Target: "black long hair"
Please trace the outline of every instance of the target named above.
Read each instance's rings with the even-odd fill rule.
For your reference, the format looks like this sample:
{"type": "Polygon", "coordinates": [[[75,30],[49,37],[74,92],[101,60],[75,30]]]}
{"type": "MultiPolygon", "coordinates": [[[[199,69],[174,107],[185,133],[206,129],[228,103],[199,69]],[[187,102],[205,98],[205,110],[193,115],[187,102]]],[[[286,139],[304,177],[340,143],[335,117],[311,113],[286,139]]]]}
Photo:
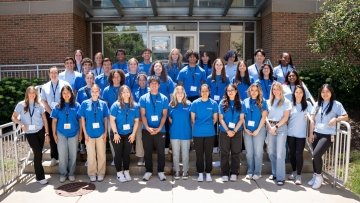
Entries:
{"type": "Polygon", "coordinates": [[[168,81],[168,77],[167,68],[166,70],[164,63],[163,65],[162,61],[158,60],[154,62],[153,62],[149,71],[150,73],[150,75],[155,75],[155,73],[154,68],[157,63],[159,63],[162,67],[161,75],[159,77],[161,81],[166,82],[168,81]]]}
{"type": "Polygon", "coordinates": [[[302,83],[299,76],[298,72],[295,70],[290,70],[286,75],[285,80],[285,84],[286,84],[290,85],[289,76],[291,73],[295,74],[297,79],[296,78],[295,85],[301,85],[302,83]]]}
{"type": "Polygon", "coordinates": [[[234,84],[229,84],[225,89],[223,98],[222,107],[224,110],[224,112],[227,112],[229,109],[230,99],[228,95],[227,94],[227,88],[230,87],[231,87],[236,90],[236,93],[234,101],[234,106],[236,111],[241,112],[241,104],[239,94],[239,92],[236,85],[234,84]]]}
{"type": "Polygon", "coordinates": [[[226,77],[225,65],[223,61],[219,58],[218,58],[213,62],[212,67],[211,82],[216,82],[216,73],[215,66],[216,62],[220,61],[222,63],[223,67],[221,71],[221,77],[222,83],[225,83],[227,78],[226,77]]]}
{"type": "Polygon", "coordinates": [[[306,99],[305,90],[303,86],[301,85],[296,85],[296,86],[292,95],[293,103],[294,106],[296,106],[296,103],[295,92],[297,89],[301,89],[303,93],[303,97],[301,99],[301,108],[302,106],[301,110],[304,111],[307,109],[308,105],[306,99]]]}
{"type": "Polygon", "coordinates": [[[264,79],[264,75],[263,70],[265,66],[268,66],[270,70],[269,76],[269,80],[274,81],[273,73],[273,69],[271,65],[269,64],[265,64],[263,65],[262,65],[260,70],[259,77],[259,78],[263,80],[264,79]]]}
{"type": "Polygon", "coordinates": [[[251,84],[250,79],[248,68],[246,63],[244,62],[246,61],[241,60],[237,65],[236,72],[234,80],[234,83],[238,84],[241,83],[241,74],[239,68],[242,63],[244,64],[246,68],[245,72],[244,81],[245,84],[249,85],[251,84]]]}
{"type": "Polygon", "coordinates": [[[331,112],[333,105],[333,104],[335,100],[335,94],[334,90],[331,86],[330,84],[324,84],[319,88],[318,95],[318,104],[317,106],[316,113],[318,112],[319,108],[323,104],[324,100],[321,95],[322,90],[325,88],[327,88],[331,93],[330,101],[329,102],[329,106],[326,111],[325,114],[326,115],[331,112]]]}
{"type": "Polygon", "coordinates": [[[73,91],[69,85],[64,85],[61,90],[60,93],[60,103],[57,105],[61,111],[65,106],[65,100],[62,95],[63,91],[67,90],[68,91],[71,93],[70,102],[69,101],[70,106],[75,106],[75,97],[73,91]]]}

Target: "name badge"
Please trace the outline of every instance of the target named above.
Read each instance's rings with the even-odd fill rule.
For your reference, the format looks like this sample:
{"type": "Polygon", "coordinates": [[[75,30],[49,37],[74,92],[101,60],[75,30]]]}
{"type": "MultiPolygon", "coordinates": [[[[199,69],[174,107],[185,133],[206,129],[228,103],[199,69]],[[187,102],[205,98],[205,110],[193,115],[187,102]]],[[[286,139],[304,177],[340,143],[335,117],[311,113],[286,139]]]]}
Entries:
{"type": "Polygon", "coordinates": [[[253,121],[249,120],[248,122],[248,126],[253,127],[255,126],[255,121],[253,121]]]}
{"type": "Polygon", "coordinates": [[[92,123],[93,128],[96,129],[100,128],[100,126],[98,122],[94,123],[92,123]]]}
{"type": "Polygon", "coordinates": [[[324,129],[325,128],[325,124],[323,123],[318,123],[317,126],[319,129],[324,129]]]}
{"type": "Polygon", "coordinates": [[[51,108],[55,108],[58,104],[58,102],[51,102],[51,108]]]}
{"type": "Polygon", "coordinates": [[[28,130],[31,131],[35,130],[36,128],[36,126],[34,125],[29,125],[28,130]]]}
{"type": "Polygon", "coordinates": [[[152,115],[151,117],[151,121],[158,121],[158,116],[156,115],[152,115]]]}
{"type": "Polygon", "coordinates": [[[64,125],[64,129],[71,129],[71,123],[65,123],[64,125]]]}
{"type": "Polygon", "coordinates": [[[123,130],[130,130],[130,124],[124,124],[123,126],[123,130]]]}
{"type": "Polygon", "coordinates": [[[234,129],[235,127],[235,123],[231,122],[229,122],[228,127],[234,129]]]}
{"type": "Polygon", "coordinates": [[[197,91],[197,87],[195,86],[191,86],[190,89],[190,91],[197,91]]]}
{"type": "Polygon", "coordinates": [[[220,100],[220,96],[218,95],[214,95],[214,100],[219,101],[220,100]]]}

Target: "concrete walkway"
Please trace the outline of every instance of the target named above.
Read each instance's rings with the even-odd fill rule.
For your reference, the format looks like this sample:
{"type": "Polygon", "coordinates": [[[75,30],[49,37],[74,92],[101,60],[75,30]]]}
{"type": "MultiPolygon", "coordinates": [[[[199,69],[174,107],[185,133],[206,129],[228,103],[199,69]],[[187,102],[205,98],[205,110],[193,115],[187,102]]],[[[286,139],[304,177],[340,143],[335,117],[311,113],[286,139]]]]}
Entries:
{"type": "MultiPolygon", "coordinates": [[[[276,203],[280,202],[293,203],[298,202],[344,203],[359,202],[360,198],[350,192],[340,188],[334,188],[326,182],[319,190],[314,190],[306,185],[305,180],[309,180],[312,174],[304,174],[303,179],[304,185],[298,186],[288,180],[284,186],[277,186],[273,181],[267,180],[265,176],[259,180],[255,181],[246,180],[242,175],[237,182],[232,182],[222,183],[220,176],[213,177],[213,182],[209,183],[205,182],[200,183],[196,181],[196,177],[190,177],[189,180],[178,180],[174,181],[171,176],[167,176],[167,181],[161,182],[155,175],[147,182],[142,181],[139,176],[134,177],[133,181],[125,183],[118,182],[116,178],[112,176],[107,176],[103,182],[95,182],[96,187],[95,191],[83,196],[71,197],[66,197],[60,196],[55,193],[54,189],[62,185],[58,180],[59,175],[47,175],[50,184],[43,186],[35,182],[33,175],[24,176],[21,183],[16,184],[11,191],[0,196],[0,202],[5,203],[20,203],[25,202],[48,203],[66,202],[75,203],[104,203],[119,202],[136,203],[145,202],[150,203],[154,202],[159,203],[206,203],[245,202],[259,203],[272,202],[276,203]]],[[[77,181],[89,181],[88,177],[84,175],[76,176],[77,181]]]]}

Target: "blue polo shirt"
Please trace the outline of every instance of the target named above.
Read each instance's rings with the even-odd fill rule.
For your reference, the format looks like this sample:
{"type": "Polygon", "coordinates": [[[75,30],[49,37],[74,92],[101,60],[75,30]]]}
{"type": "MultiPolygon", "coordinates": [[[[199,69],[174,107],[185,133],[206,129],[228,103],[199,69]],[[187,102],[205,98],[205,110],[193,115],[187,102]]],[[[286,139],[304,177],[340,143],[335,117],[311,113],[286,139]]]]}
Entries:
{"type": "Polygon", "coordinates": [[[75,78],[74,86],[74,90],[79,91],[79,89],[85,86],[86,86],[86,81],[85,79],[86,77],[83,73],[82,75],[75,78]]]}
{"type": "Polygon", "coordinates": [[[195,113],[195,122],[193,126],[192,133],[193,137],[210,137],[215,136],[215,131],[213,121],[213,114],[217,113],[218,111],[218,106],[217,104],[214,100],[210,99],[206,100],[208,101],[202,101],[201,98],[197,98],[192,104],[190,110],[191,112],[195,113]]]}
{"type": "Polygon", "coordinates": [[[137,82],[137,74],[133,74],[127,73],[125,75],[125,83],[130,89],[132,93],[139,88],[139,86],[137,82]]]}
{"type": "Polygon", "coordinates": [[[173,81],[173,82],[177,83],[178,79],[177,80],[180,71],[181,69],[181,67],[179,68],[176,63],[173,63],[172,69],[167,63],[166,67],[168,74],[173,81]]]}
{"type": "Polygon", "coordinates": [[[210,76],[212,73],[212,68],[211,64],[203,64],[202,68],[203,68],[206,74],[206,77],[210,76]]]}
{"type": "Polygon", "coordinates": [[[97,84],[100,88],[102,93],[104,91],[105,87],[107,87],[109,85],[108,76],[107,76],[103,73],[101,74],[97,76],[96,76],[95,80],[95,84],[97,84]]]}
{"type": "MultiPolygon", "coordinates": [[[[222,105],[223,104],[223,100],[222,99],[219,105],[219,113],[224,116],[223,117],[224,120],[229,129],[233,130],[237,123],[239,122],[240,118],[240,114],[243,113],[241,110],[239,111],[235,109],[234,104],[234,100],[230,100],[230,102],[229,107],[225,113],[224,109],[222,105]],[[230,122],[234,124],[235,125],[234,127],[230,127],[229,124],[230,122]]],[[[222,132],[226,132],[226,131],[220,123],[219,125],[220,129],[222,132]]],[[[241,126],[239,130],[243,129],[242,128],[242,126],[241,126]]]]}
{"type": "Polygon", "coordinates": [[[69,103],[65,103],[65,104],[64,108],[60,109],[59,105],[54,108],[51,113],[51,118],[53,118],[57,119],[57,123],[56,128],[58,132],[67,137],[73,137],[77,135],[79,131],[80,127],[79,122],[79,117],[77,113],[79,109],[80,105],[76,101],[75,105],[71,106],[70,105],[69,103]],[[65,124],[70,124],[70,128],[65,129],[65,124]]]}
{"type": "Polygon", "coordinates": [[[126,105],[122,108],[119,102],[117,100],[111,107],[110,111],[110,115],[115,117],[115,119],[117,130],[120,136],[123,135],[123,136],[133,132],[134,122],[135,124],[135,119],[138,119],[140,114],[139,111],[139,107],[136,103],[134,107],[130,107],[129,103],[125,104],[126,105]]]}
{"type": "MultiPolygon", "coordinates": [[[[243,106],[242,107],[243,113],[244,111],[246,129],[247,129],[253,132],[254,131],[258,128],[260,122],[262,117],[262,112],[260,108],[256,103],[256,100],[250,98],[246,98],[242,103],[243,106]]],[[[262,103],[262,110],[264,111],[268,111],[268,106],[265,100],[263,100],[262,103]]]]}
{"type": "Polygon", "coordinates": [[[105,130],[104,118],[109,116],[109,110],[106,104],[107,103],[101,100],[93,101],[91,100],[93,99],[89,99],[87,100],[86,100],[82,103],[78,113],[82,118],[85,118],[85,125],[86,131],[91,138],[97,138],[104,134],[105,130]],[[94,123],[99,123],[98,127],[94,127],[94,123]]]}
{"type": "Polygon", "coordinates": [[[147,75],[151,74],[148,72],[150,72],[150,68],[152,63],[146,64],[143,62],[142,61],[139,65],[139,72],[143,72],[147,75]]]}
{"type": "Polygon", "coordinates": [[[26,126],[27,131],[24,133],[29,133],[29,134],[38,132],[39,131],[43,128],[44,124],[43,125],[42,115],[45,111],[44,107],[39,103],[29,103],[29,109],[26,113],[24,110],[25,104],[26,106],[25,101],[20,101],[16,106],[14,112],[16,112],[20,115],[20,119],[22,123],[26,126]],[[29,125],[35,125],[35,129],[33,130],[29,130],[29,125]]]}
{"type": "Polygon", "coordinates": [[[215,80],[211,80],[211,74],[209,77],[208,75],[206,82],[210,88],[210,95],[211,99],[215,100],[218,104],[220,102],[223,97],[225,89],[230,82],[227,76],[225,82],[222,82],[221,75],[216,75],[215,80]]]}
{"type": "MultiPolygon", "coordinates": [[[[240,98],[242,101],[247,98],[248,98],[247,91],[249,87],[253,82],[254,84],[254,81],[252,77],[250,77],[250,85],[247,84],[243,82],[244,80],[244,78],[241,78],[240,82],[237,84],[237,88],[239,93],[240,98]]],[[[235,82],[235,77],[231,80],[233,81],[231,82],[235,84],[236,80],[235,82]]]]}
{"type": "Polygon", "coordinates": [[[73,90],[74,88],[75,80],[76,79],[74,78],[81,77],[82,74],[76,71],[71,71],[73,72],[69,71],[65,70],[66,71],[61,72],[58,77],[61,80],[67,81],[71,86],[73,90]]]}
{"type": "MultiPolygon", "coordinates": [[[[141,108],[145,109],[148,126],[152,128],[157,128],[160,126],[160,122],[163,116],[163,110],[168,108],[168,100],[165,95],[164,95],[160,93],[153,95],[149,92],[140,97],[139,101],[140,105],[140,109],[141,108]]],[[[165,124],[161,130],[161,132],[165,132],[165,124]]],[[[143,129],[145,129],[145,126],[143,126],[143,129]]]]}
{"type": "Polygon", "coordinates": [[[273,81],[268,79],[262,79],[257,81],[256,81],[261,87],[263,94],[263,98],[266,100],[270,99],[271,86],[272,86],[273,81]]]}
{"type": "Polygon", "coordinates": [[[296,106],[293,105],[291,110],[290,113],[288,123],[288,136],[292,137],[301,138],[306,138],[307,132],[307,125],[308,121],[306,115],[310,114],[312,110],[312,106],[310,102],[307,101],[308,106],[307,107],[303,112],[301,104],[296,104],[296,106]]]}
{"type": "Polygon", "coordinates": [[[120,63],[118,62],[112,65],[112,69],[117,69],[125,71],[123,72],[126,73],[128,72],[128,69],[127,62],[123,63],[120,63]]]}
{"type": "Polygon", "coordinates": [[[332,107],[331,111],[327,114],[326,113],[328,106],[329,102],[323,102],[323,104],[318,104],[317,102],[311,113],[312,115],[315,114],[315,127],[314,131],[318,133],[324,134],[328,134],[332,135],[336,134],[336,125],[332,127],[327,126],[329,122],[332,118],[336,118],[343,115],[347,114],[342,104],[339,102],[335,100],[332,107]]]}
{"type": "Polygon", "coordinates": [[[106,102],[107,102],[108,107],[111,107],[114,102],[118,100],[118,95],[120,87],[119,85],[119,87],[109,86],[111,85],[107,86],[104,90],[102,94],[102,99],[106,102]]]}
{"type": "Polygon", "coordinates": [[[139,102],[140,97],[149,92],[149,88],[148,87],[142,88],[138,87],[138,89],[134,91],[133,96],[134,96],[134,100],[137,102],[139,102]]]}
{"type": "Polygon", "coordinates": [[[175,86],[175,85],[171,78],[168,75],[168,80],[166,81],[160,80],[160,83],[159,92],[166,96],[168,99],[169,101],[170,99],[170,94],[172,94],[174,90],[175,86]]]}
{"type": "Polygon", "coordinates": [[[182,82],[187,95],[189,97],[199,96],[200,88],[202,84],[206,81],[206,76],[205,72],[202,68],[197,65],[195,67],[191,67],[187,66],[180,70],[177,80],[178,82],[182,82]]]}
{"type": "Polygon", "coordinates": [[[169,106],[168,111],[169,118],[173,119],[172,120],[172,123],[170,125],[170,139],[189,140],[193,139],[192,138],[191,131],[191,121],[190,112],[191,102],[187,100],[187,105],[181,104],[183,103],[178,103],[178,105],[174,107],[169,106]]]}
{"type": "Polygon", "coordinates": [[[76,101],[80,104],[82,104],[82,102],[86,100],[91,98],[91,88],[90,88],[86,86],[85,86],[81,88],[80,88],[77,93],[76,101]]]}
{"type": "Polygon", "coordinates": [[[276,66],[273,71],[273,74],[277,81],[283,84],[284,82],[285,84],[285,81],[287,73],[295,69],[294,68],[294,67],[289,64],[286,66],[282,66],[281,64],[277,66],[276,66]]]}

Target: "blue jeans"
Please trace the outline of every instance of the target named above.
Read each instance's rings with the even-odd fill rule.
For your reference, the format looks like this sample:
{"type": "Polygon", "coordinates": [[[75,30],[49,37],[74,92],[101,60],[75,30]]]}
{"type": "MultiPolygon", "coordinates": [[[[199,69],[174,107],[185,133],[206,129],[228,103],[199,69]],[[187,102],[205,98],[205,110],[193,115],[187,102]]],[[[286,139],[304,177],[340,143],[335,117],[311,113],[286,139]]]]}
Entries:
{"type": "Polygon", "coordinates": [[[173,158],[173,163],[174,171],[176,172],[180,172],[180,168],[179,164],[180,160],[180,153],[181,151],[182,162],[183,166],[182,171],[186,173],[187,173],[189,169],[189,156],[190,144],[190,140],[184,140],[174,139],[170,139],[172,148],[173,158]]]}
{"type": "Polygon", "coordinates": [[[77,149],[78,143],[78,133],[76,136],[72,137],[67,137],[63,135],[59,132],[57,132],[58,140],[57,147],[58,145],[59,161],[59,172],[61,176],[65,176],[65,177],[69,176],[73,176],[76,168],[77,149]]]}
{"type": "Polygon", "coordinates": [[[265,127],[263,127],[256,136],[251,136],[245,133],[244,134],[244,142],[246,150],[247,166],[248,164],[247,174],[256,175],[261,175],[262,168],[263,154],[263,150],[264,142],[266,135],[266,131],[265,127]]]}
{"type": "Polygon", "coordinates": [[[283,125],[276,130],[276,135],[271,135],[268,131],[267,140],[268,152],[271,163],[272,171],[272,175],[275,176],[277,181],[284,181],[285,179],[285,172],[286,174],[285,167],[286,150],[287,130],[287,126],[283,125]]]}

